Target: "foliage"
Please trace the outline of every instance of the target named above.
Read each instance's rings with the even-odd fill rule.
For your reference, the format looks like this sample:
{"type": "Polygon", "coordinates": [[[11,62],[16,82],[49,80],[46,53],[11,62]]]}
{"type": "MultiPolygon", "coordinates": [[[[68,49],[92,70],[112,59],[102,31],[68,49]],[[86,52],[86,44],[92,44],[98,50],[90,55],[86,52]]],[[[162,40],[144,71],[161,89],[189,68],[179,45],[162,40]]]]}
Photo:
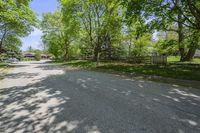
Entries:
{"type": "Polygon", "coordinates": [[[93,52],[92,52],[94,60],[97,60],[98,55],[101,51],[101,47],[106,45],[106,47],[110,47],[116,43],[121,29],[121,17],[119,14],[119,5],[118,1],[114,0],[77,0],[73,1],[69,0],[61,0],[60,3],[61,1],[62,12],[64,15],[68,13],[69,9],[70,10],[74,11],[70,13],[73,15],[70,17],[76,18],[80,25],[80,36],[79,41],[83,44],[85,48],[89,49],[93,49],[93,52]]]}
{"type": "Polygon", "coordinates": [[[171,24],[171,22],[179,22],[188,27],[191,28],[195,29],[200,30],[200,28],[198,24],[200,23],[200,6],[198,1],[196,0],[167,0],[169,1],[163,0],[152,0],[154,1],[143,0],[137,1],[139,0],[122,0],[122,4],[127,8],[127,19],[130,20],[130,18],[136,17],[137,15],[142,14],[145,18],[149,20],[149,23],[152,28],[160,29],[164,29],[168,28],[169,24],[171,24]],[[178,14],[182,15],[180,21],[177,16],[178,14]]]}
{"type": "Polygon", "coordinates": [[[132,51],[133,56],[144,56],[149,54],[148,47],[146,46],[150,46],[151,42],[151,40],[150,42],[151,38],[149,34],[145,34],[141,36],[137,39],[133,41],[134,47],[132,51]]]}
{"type": "Polygon", "coordinates": [[[159,54],[161,55],[165,54],[163,55],[169,55],[167,56],[171,55],[175,55],[179,52],[176,51],[178,51],[177,42],[176,40],[161,40],[157,42],[156,42],[154,46],[154,52],[159,54]]]}
{"type": "Polygon", "coordinates": [[[21,44],[21,37],[27,36],[33,29],[32,25],[33,26],[36,26],[36,16],[30,8],[29,5],[30,0],[23,0],[25,1],[19,0],[5,0],[7,1],[1,0],[0,3],[0,54],[5,53],[9,54],[9,52],[12,52],[19,53],[21,44]]]}
{"type": "Polygon", "coordinates": [[[195,51],[198,45],[198,41],[194,41],[199,39],[196,38],[194,39],[195,34],[200,31],[200,9],[199,2],[196,0],[167,0],[169,1],[163,0],[150,1],[144,0],[139,1],[137,0],[122,0],[122,5],[126,8],[127,14],[126,12],[126,17],[128,22],[132,22],[132,19],[142,15],[142,17],[146,22],[148,26],[148,29],[152,31],[154,30],[171,31],[175,32],[178,36],[177,37],[177,44],[181,57],[180,61],[189,61],[193,59],[195,51]],[[192,36],[188,36],[189,33],[189,35],[193,34],[192,36]],[[195,47],[191,47],[191,45],[194,46],[195,44],[195,47]],[[192,40],[193,41],[188,41],[188,40],[192,40]]]}
{"type": "Polygon", "coordinates": [[[192,30],[193,31],[188,32],[188,33],[185,40],[184,41],[185,44],[188,44],[188,48],[193,48],[197,49],[200,48],[200,32],[192,30]]]}
{"type": "Polygon", "coordinates": [[[35,51],[35,59],[36,61],[40,61],[41,59],[41,52],[39,51],[35,51]]]}
{"type": "Polygon", "coordinates": [[[43,19],[41,23],[41,27],[44,33],[43,38],[42,36],[43,43],[47,45],[48,51],[52,54],[53,54],[56,59],[61,58],[62,58],[65,60],[67,60],[69,55],[69,51],[71,43],[76,39],[74,38],[78,35],[77,32],[78,28],[78,24],[72,17],[68,17],[72,14],[69,12],[64,15],[60,12],[56,12],[54,13],[48,13],[43,15],[43,19]],[[67,16],[68,14],[69,16],[67,16]]]}

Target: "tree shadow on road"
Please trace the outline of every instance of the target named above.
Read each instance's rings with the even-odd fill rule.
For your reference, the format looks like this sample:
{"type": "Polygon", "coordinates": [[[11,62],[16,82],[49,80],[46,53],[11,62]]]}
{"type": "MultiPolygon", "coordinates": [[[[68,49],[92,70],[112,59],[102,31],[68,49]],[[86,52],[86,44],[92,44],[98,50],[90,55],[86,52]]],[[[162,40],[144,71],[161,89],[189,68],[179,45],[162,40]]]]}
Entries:
{"type": "Polygon", "coordinates": [[[4,75],[6,76],[6,78],[12,79],[25,78],[32,78],[39,75],[38,73],[33,73],[21,72],[17,72],[19,73],[8,74],[4,75]]]}
{"type": "MultiPolygon", "coordinates": [[[[59,88],[59,83],[56,79],[62,78],[59,76],[50,76],[43,80],[34,84],[29,85],[22,87],[18,87],[4,88],[1,92],[2,96],[0,100],[0,114],[1,123],[0,132],[42,132],[60,132],[58,131],[69,132],[76,131],[76,127],[77,129],[83,123],[86,116],[82,116],[77,112],[80,112],[75,102],[74,103],[70,103],[75,92],[69,90],[73,88],[65,86],[65,88],[59,88]],[[75,106],[78,110],[71,109],[70,110],[70,106],[75,106]],[[77,119],[74,118],[75,115],[77,119]]],[[[86,132],[93,131],[98,131],[96,126],[83,125],[85,126],[80,130],[79,128],[78,132],[82,130],[86,132]]]]}

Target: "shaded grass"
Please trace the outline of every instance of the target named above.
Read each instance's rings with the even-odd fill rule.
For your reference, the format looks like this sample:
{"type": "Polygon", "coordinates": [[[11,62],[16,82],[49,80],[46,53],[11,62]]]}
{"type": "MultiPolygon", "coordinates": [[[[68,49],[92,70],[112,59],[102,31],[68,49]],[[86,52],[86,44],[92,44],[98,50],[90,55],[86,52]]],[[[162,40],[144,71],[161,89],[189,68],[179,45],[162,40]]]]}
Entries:
{"type": "Polygon", "coordinates": [[[198,67],[198,69],[187,67],[170,66],[172,65],[165,66],[147,65],[129,65],[131,66],[123,65],[116,65],[110,64],[108,65],[102,66],[103,69],[111,69],[115,71],[125,72],[130,73],[136,73],[148,75],[152,75],[159,76],[175,78],[181,79],[196,80],[200,80],[200,72],[198,67]]]}
{"type": "Polygon", "coordinates": [[[75,67],[83,68],[88,69],[92,69],[96,68],[96,63],[91,61],[79,60],[75,61],[71,61],[62,63],[64,65],[69,65],[75,67]]]}
{"type": "Polygon", "coordinates": [[[86,61],[78,60],[76,61],[70,61],[62,63],[62,65],[68,65],[85,69],[89,69],[105,71],[110,71],[127,73],[140,74],[158,76],[167,77],[181,79],[193,80],[197,80],[200,81],[200,65],[186,64],[181,64],[183,65],[177,64],[169,64],[165,66],[155,65],[137,64],[121,63],[117,62],[113,63],[100,63],[98,67],[96,67],[96,63],[91,61],[86,61]]]}
{"type": "Polygon", "coordinates": [[[0,68],[3,68],[8,66],[8,64],[6,63],[0,63],[0,68]]]}

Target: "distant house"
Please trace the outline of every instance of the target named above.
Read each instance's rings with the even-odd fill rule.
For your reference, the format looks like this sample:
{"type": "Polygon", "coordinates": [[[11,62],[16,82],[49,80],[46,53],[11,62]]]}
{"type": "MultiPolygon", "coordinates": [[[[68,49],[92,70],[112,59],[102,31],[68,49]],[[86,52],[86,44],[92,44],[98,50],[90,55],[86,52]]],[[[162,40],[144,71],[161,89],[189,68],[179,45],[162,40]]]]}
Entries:
{"type": "Polygon", "coordinates": [[[25,53],[23,54],[24,58],[32,60],[36,59],[35,58],[35,54],[33,53],[25,53]]]}
{"type": "Polygon", "coordinates": [[[48,59],[49,59],[49,55],[43,54],[41,55],[41,59],[45,59],[43,60],[48,59]]]}
{"type": "Polygon", "coordinates": [[[194,57],[200,57],[200,49],[199,49],[197,50],[196,51],[194,57]]]}
{"type": "MultiPolygon", "coordinates": [[[[31,60],[35,60],[35,53],[25,53],[23,54],[24,58],[31,60]]],[[[49,55],[43,54],[41,55],[41,59],[45,60],[50,58],[49,55]]]]}

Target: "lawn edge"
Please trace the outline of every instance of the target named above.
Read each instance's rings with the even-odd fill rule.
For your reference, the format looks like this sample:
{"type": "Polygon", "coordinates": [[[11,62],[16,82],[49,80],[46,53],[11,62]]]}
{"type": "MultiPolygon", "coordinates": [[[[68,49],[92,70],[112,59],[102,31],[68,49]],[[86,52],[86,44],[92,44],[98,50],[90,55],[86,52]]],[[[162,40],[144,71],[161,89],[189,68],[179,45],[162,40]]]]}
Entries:
{"type": "Polygon", "coordinates": [[[64,61],[63,63],[53,63],[55,64],[63,66],[69,66],[73,68],[75,68],[79,70],[83,70],[99,72],[111,74],[115,74],[121,76],[125,76],[132,79],[143,80],[152,81],[156,82],[169,84],[173,85],[186,87],[200,89],[200,85],[199,87],[200,81],[194,80],[179,79],[168,77],[154,75],[150,75],[137,73],[131,73],[115,71],[116,70],[105,69],[93,67],[94,68],[88,68],[75,66],[68,64],[67,65],[64,61]]]}

